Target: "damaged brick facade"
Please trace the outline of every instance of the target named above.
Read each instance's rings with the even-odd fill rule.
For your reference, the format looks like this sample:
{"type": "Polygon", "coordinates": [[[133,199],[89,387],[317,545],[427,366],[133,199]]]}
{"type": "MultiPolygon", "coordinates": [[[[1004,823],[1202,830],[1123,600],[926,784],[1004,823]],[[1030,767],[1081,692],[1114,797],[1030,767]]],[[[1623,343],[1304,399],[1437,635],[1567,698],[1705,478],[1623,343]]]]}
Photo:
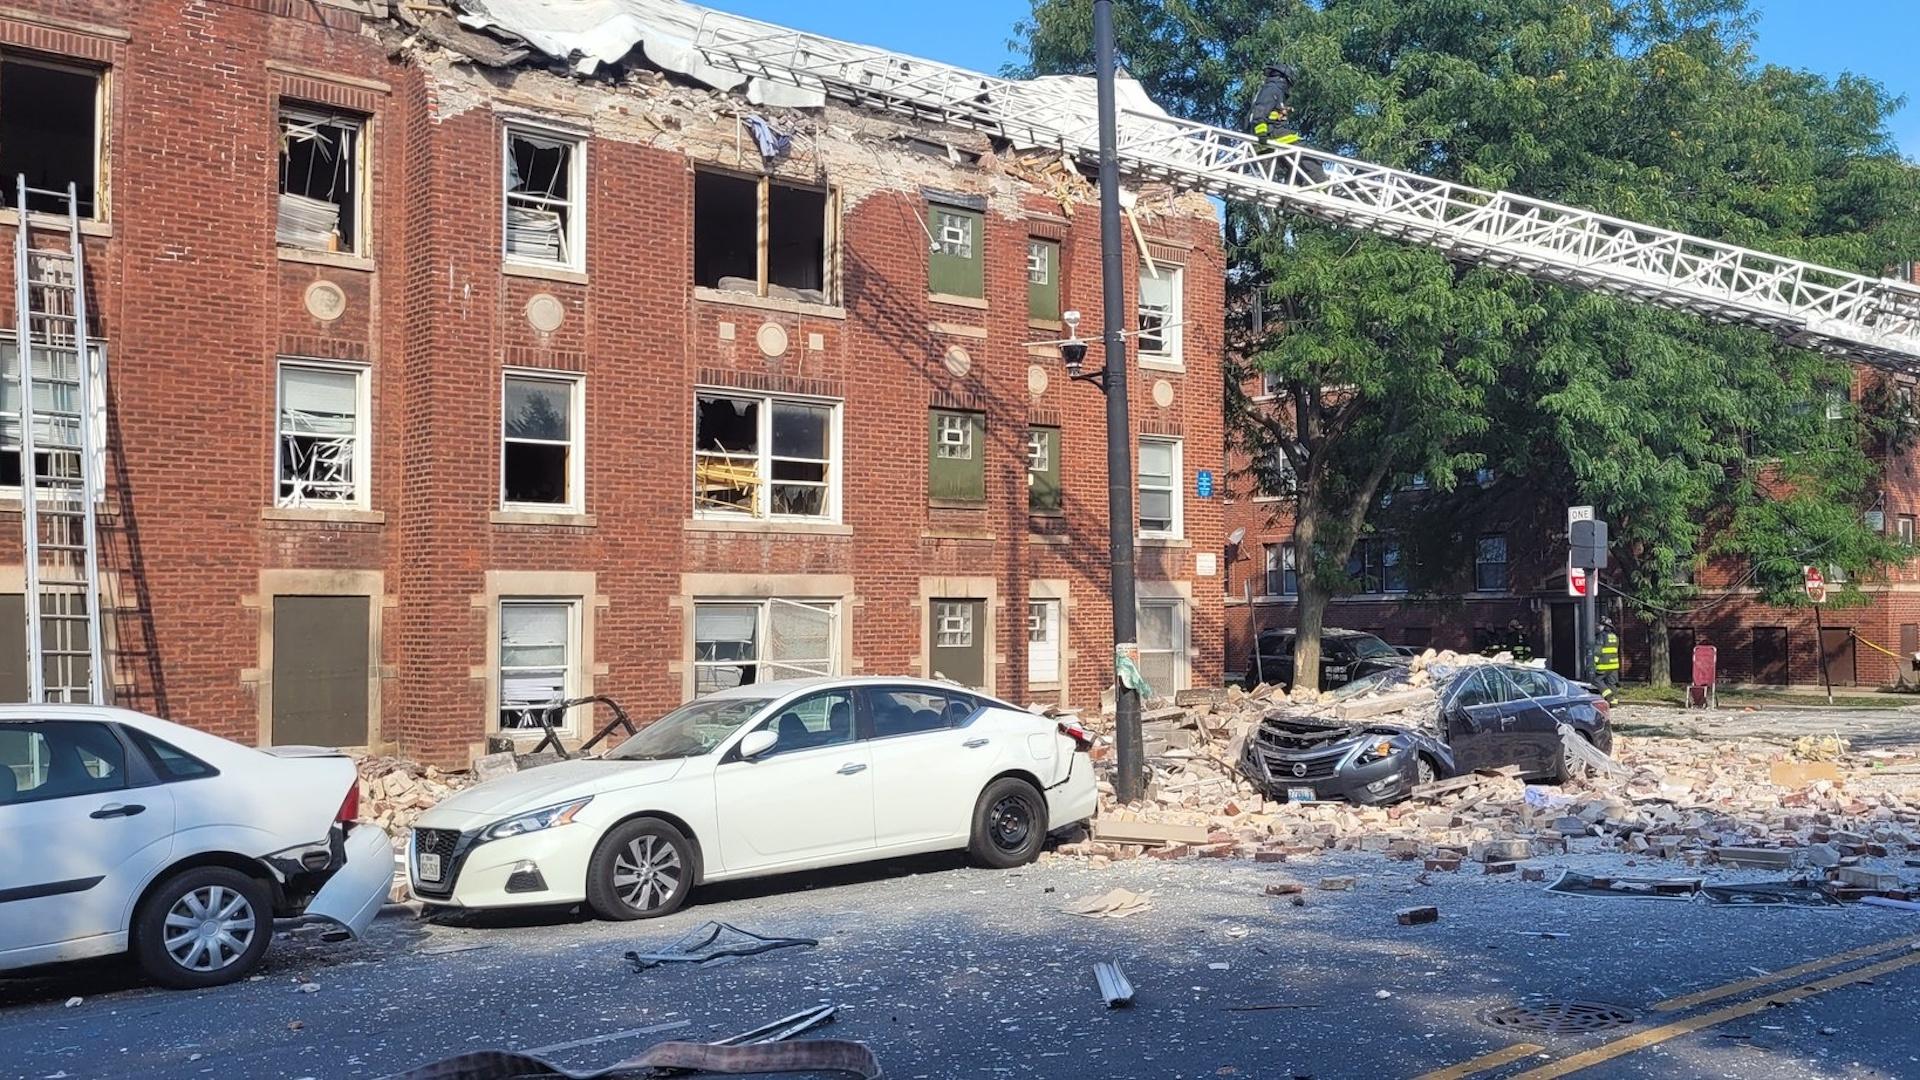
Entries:
{"type": "MultiPolygon", "coordinates": [[[[85,228],[94,324],[108,359],[109,496],[101,543],[117,606],[110,624],[116,701],[242,741],[363,743],[457,766],[499,732],[502,707],[533,686],[612,695],[638,718],[659,714],[708,683],[803,657],[843,674],[928,674],[978,657],[974,682],[1009,700],[1093,704],[1110,677],[1104,412],[1098,392],[1066,378],[1054,346],[1063,324],[1032,309],[1030,241],[1047,241],[1060,308],[1080,310],[1089,338],[1101,327],[1097,224],[1085,180],[980,139],[835,107],[772,117],[795,135],[784,157],[763,162],[738,100],[642,71],[584,82],[530,64],[481,68],[353,5],[252,0],[119,4],[26,1],[0,14],[0,62],[52,62],[99,75],[103,211],[85,228]],[[827,193],[823,295],[695,285],[697,176],[707,171],[827,193]],[[286,133],[287,110],[354,131],[355,187],[326,251],[287,246],[284,148],[311,149],[312,128],[286,133]],[[771,417],[778,402],[825,421],[825,513],[769,513],[778,481],[797,482],[811,465],[778,462],[784,430],[769,421],[751,450],[694,458],[706,398],[742,417],[771,417]],[[504,190],[540,174],[566,206],[564,258],[507,259],[504,190]],[[311,431],[352,431],[361,448],[349,498],[291,498],[279,470],[311,431]],[[929,285],[932,207],[978,208],[979,296],[936,296],[929,285]],[[981,498],[930,498],[941,411],[979,417],[981,498]],[[1030,428],[1054,430],[1059,509],[1029,513],[1030,428]],[[1030,659],[1029,601],[1058,605],[1046,664],[1030,659]],[[572,146],[565,177],[552,174],[551,146],[572,146]],[[502,421],[508,396],[536,413],[502,421]],[[347,702],[330,720],[313,701],[347,702]]],[[[1135,368],[1131,401],[1138,435],[1174,442],[1177,535],[1143,542],[1140,593],[1175,616],[1163,661],[1178,687],[1214,685],[1221,674],[1220,501],[1195,496],[1197,471],[1222,472],[1222,267],[1218,222],[1206,200],[1146,189],[1136,214],[1156,267],[1179,267],[1179,361],[1135,368]]],[[[0,513],[0,562],[20,563],[17,502],[0,513]]],[[[1139,254],[1130,238],[1127,326],[1134,327],[1139,254]]],[[[13,325],[10,261],[0,307],[13,325]]],[[[598,726],[580,710],[575,736],[598,726]]]]}

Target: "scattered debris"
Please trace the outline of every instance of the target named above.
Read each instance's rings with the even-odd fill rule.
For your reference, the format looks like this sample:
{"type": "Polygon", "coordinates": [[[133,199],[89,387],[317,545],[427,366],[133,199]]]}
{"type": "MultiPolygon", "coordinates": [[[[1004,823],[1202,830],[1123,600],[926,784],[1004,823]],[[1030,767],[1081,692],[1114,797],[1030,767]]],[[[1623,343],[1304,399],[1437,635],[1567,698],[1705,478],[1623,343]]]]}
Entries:
{"type": "Polygon", "coordinates": [[[1769,781],[1773,786],[1793,790],[1805,788],[1816,782],[1839,783],[1843,778],[1838,766],[1828,761],[1810,762],[1795,762],[1782,760],[1773,762],[1769,765],[1769,781]]]}
{"type": "Polygon", "coordinates": [[[483,1050],[464,1053],[393,1075],[389,1080],[511,1080],[551,1078],[566,1080],[594,1080],[654,1069],[688,1070],[733,1075],[776,1073],[828,1072],[869,1080],[881,1076],[878,1060],[864,1043],[841,1040],[804,1040],[740,1045],[675,1042],[658,1043],[638,1055],[603,1068],[581,1071],[567,1069],[535,1056],[505,1050],[483,1050]]]}
{"type": "Polygon", "coordinates": [[[629,951],[624,955],[636,971],[644,971],[664,963],[706,963],[720,959],[750,956],[778,949],[799,946],[813,947],[819,945],[816,939],[769,937],[743,930],[730,924],[710,921],[669,945],[665,950],[648,953],[629,951]]]}
{"type": "Polygon", "coordinates": [[[1115,888],[1106,893],[1074,902],[1061,909],[1065,913],[1095,918],[1122,918],[1151,909],[1151,893],[1136,893],[1123,888],[1115,888]]]}
{"type": "Polygon", "coordinates": [[[1563,870],[1559,878],[1545,891],[1571,895],[1688,901],[1702,889],[1701,879],[1661,879],[1596,877],[1563,870]]]}
{"type": "Polygon", "coordinates": [[[1745,883],[1705,886],[1700,893],[1709,903],[1739,906],[1788,906],[1821,907],[1834,906],[1841,903],[1812,882],[1799,881],[1745,883]]]}
{"type": "Polygon", "coordinates": [[[715,1041],[712,1045],[737,1045],[760,1044],[783,1041],[795,1035],[832,1021],[837,1013],[839,1005],[824,1005],[815,1008],[801,1011],[727,1038],[715,1041]]]}
{"type": "Polygon", "coordinates": [[[66,1000],[63,1007],[68,1008],[72,1008],[78,1006],[83,1003],[84,999],[82,996],[72,996],[66,1000]]]}
{"type": "MultiPolygon", "coordinates": [[[[471,773],[453,773],[403,758],[387,756],[367,756],[357,760],[360,783],[359,802],[362,820],[378,826],[393,835],[397,845],[402,845],[415,819],[423,812],[454,793],[486,777],[471,773]]],[[[503,774],[497,761],[489,766],[489,775],[503,774]]]]}
{"type": "Polygon", "coordinates": [[[1859,899],[1861,904],[1907,911],[1920,911],[1920,902],[1895,899],[1879,896],[1866,896],[1859,899]]]}
{"type": "Polygon", "coordinates": [[[1353,889],[1356,883],[1356,878],[1349,876],[1344,877],[1331,877],[1322,879],[1317,886],[1322,890],[1329,891],[1349,891],[1353,889]]]}
{"type": "Polygon", "coordinates": [[[321,988],[318,983],[308,982],[303,982],[297,988],[297,992],[302,993],[309,994],[318,992],[321,988]]]}
{"type": "Polygon", "coordinates": [[[1321,1007],[1321,1003],[1283,1003],[1277,1002],[1229,1006],[1225,1007],[1228,1012],[1252,1012],[1316,1008],[1321,1007]]]}
{"type": "Polygon", "coordinates": [[[1438,908],[1434,906],[1419,906],[1400,910],[1396,914],[1396,920],[1399,925],[1408,926],[1438,922],[1439,914],[1438,908]]]}
{"type": "Polygon", "coordinates": [[[1264,891],[1267,896],[1289,896],[1304,892],[1304,886],[1296,882],[1279,882],[1266,885],[1264,891]]]}
{"type": "Polygon", "coordinates": [[[1788,869],[1794,865],[1794,853],[1788,850],[1747,847],[1722,847],[1714,850],[1713,854],[1716,861],[1731,866],[1776,869],[1788,869]]]}
{"type": "Polygon", "coordinates": [[[1100,962],[1093,965],[1093,970],[1100,993],[1110,1009],[1128,1005],[1133,1002],[1135,990],[1116,962],[1100,962]]]}

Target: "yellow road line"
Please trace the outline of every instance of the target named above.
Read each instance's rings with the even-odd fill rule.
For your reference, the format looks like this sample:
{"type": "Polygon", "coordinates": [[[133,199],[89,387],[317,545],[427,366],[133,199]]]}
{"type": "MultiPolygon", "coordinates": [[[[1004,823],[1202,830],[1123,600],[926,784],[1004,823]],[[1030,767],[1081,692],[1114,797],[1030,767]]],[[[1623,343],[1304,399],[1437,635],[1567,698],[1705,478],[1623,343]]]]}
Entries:
{"type": "Polygon", "coordinates": [[[1520,1074],[1511,1080],[1553,1080],[1698,1030],[1755,1013],[1779,1004],[1787,1004],[1834,989],[1870,980],[1878,976],[1920,963],[1920,953],[1914,953],[1863,968],[1792,987],[1673,1023],[1639,1032],[1520,1074]]]}
{"type": "Polygon", "coordinates": [[[1920,946],[1920,934],[1867,946],[1798,964],[1767,975],[1753,977],[1694,993],[1658,1002],[1650,1008],[1657,1012],[1674,1012],[1742,993],[1897,949],[1920,946]]]}
{"type": "Polygon", "coordinates": [[[1486,1070],[1494,1069],[1543,1051],[1544,1046],[1528,1043],[1518,1043],[1464,1062],[1420,1075],[1416,1080],[1460,1080],[1486,1070]]]}

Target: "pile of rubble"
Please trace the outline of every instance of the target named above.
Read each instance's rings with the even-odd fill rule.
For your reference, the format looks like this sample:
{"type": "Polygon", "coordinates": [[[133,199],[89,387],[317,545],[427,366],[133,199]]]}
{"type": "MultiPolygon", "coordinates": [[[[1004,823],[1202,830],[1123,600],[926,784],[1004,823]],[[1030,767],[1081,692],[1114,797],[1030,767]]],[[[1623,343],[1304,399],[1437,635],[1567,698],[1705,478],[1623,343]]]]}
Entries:
{"type": "MultiPolygon", "coordinates": [[[[1102,808],[1089,837],[1060,847],[1060,854],[1104,863],[1131,858],[1238,857],[1273,863],[1336,851],[1374,852],[1443,872],[1479,863],[1487,873],[1511,873],[1525,858],[1616,852],[1635,858],[1826,873],[1841,893],[1860,889],[1898,896],[1897,881],[1854,866],[1861,861],[1920,850],[1920,754],[1879,751],[1855,755],[1826,742],[1816,747],[1676,738],[1617,738],[1611,763],[1557,786],[1529,786],[1508,767],[1423,784],[1406,802],[1380,809],[1327,801],[1288,805],[1268,799],[1236,768],[1244,741],[1268,714],[1354,719],[1343,711],[1402,723],[1403,717],[1365,708],[1401,697],[1416,718],[1433,713],[1433,693],[1409,694],[1410,681],[1385,693],[1331,702],[1328,694],[1302,692],[1290,697],[1275,689],[1187,692],[1172,706],[1147,710],[1142,722],[1152,776],[1146,800],[1131,807],[1113,804],[1111,786],[1102,782],[1102,808]]],[[[1415,665],[1487,661],[1429,653],[1415,665]]]]}
{"type": "Polygon", "coordinates": [[[478,781],[471,773],[446,771],[403,758],[384,756],[367,756],[357,760],[360,789],[360,820],[374,824],[396,837],[403,837],[421,813],[457,791],[478,781]]]}

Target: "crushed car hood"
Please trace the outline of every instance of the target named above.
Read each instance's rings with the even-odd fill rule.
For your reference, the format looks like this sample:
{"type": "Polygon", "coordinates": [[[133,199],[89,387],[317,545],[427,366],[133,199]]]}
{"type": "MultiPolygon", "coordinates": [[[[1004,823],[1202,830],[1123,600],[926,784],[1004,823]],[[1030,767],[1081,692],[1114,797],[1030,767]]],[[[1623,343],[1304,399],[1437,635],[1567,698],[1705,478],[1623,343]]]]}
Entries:
{"type": "Polygon", "coordinates": [[[659,761],[597,760],[580,759],[553,763],[490,780],[458,792],[423,813],[416,823],[420,827],[461,829],[483,819],[490,820],[545,807],[565,800],[670,780],[685,767],[685,759],[659,761]]]}

